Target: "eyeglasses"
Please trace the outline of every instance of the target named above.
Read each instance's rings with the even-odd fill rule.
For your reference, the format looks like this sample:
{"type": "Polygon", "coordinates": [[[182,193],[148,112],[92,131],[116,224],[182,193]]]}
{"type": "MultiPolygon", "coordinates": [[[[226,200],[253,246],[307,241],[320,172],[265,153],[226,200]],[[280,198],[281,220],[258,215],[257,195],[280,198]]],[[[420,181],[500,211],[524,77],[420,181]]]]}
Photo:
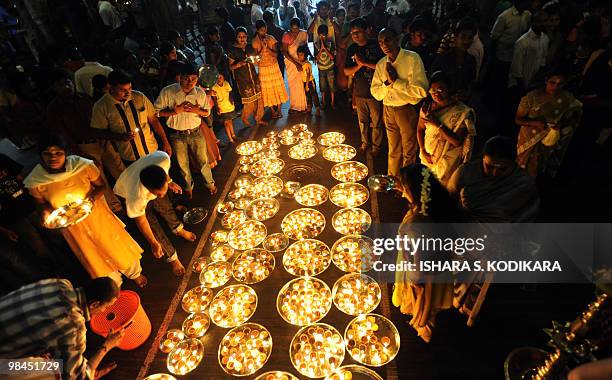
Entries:
{"type": "Polygon", "coordinates": [[[446,89],[442,88],[430,88],[429,91],[430,94],[440,94],[446,92],[446,89]]]}

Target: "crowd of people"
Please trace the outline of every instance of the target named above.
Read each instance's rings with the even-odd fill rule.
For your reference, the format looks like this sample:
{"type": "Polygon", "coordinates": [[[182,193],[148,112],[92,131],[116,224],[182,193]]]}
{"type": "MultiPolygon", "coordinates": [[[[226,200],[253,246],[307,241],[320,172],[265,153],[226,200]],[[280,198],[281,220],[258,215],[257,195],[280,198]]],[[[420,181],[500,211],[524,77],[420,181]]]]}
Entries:
{"type": "MultiPolygon", "coordinates": [[[[20,149],[38,148],[39,164],[25,177],[22,164],[0,154],[0,232],[3,239],[1,281],[5,293],[25,283],[48,277],[70,277],[70,258],[61,252],[66,246],[91,279],[110,278],[81,289],[63,280],[41,280],[0,298],[1,320],[0,351],[40,356],[39,347],[21,341],[18,349],[6,343],[19,333],[14,321],[31,311],[26,306],[10,311],[30,293],[61,293],[66,314],[74,315],[73,337],[56,340],[54,354],[64,357],[70,378],[89,378],[106,351],[117,344],[117,336],[111,335],[102,349],[84,365],[84,322],[90,313],[114,301],[125,277],[144,288],[148,281],[139,262],[145,249],[137,241],[145,242],[155,258],[164,258],[177,277],[186,271],[158,218],[178,237],[193,242],[197,237],[180,222],[176,193],[190,200],[198,182],[213,196],[217,191],[213,169],[220,163],[222,145],[213,127],[222,124],[229,144],[240,142],[233,125],[240,121],[245,127],[266,127],[271,120],[282,118],[284,103],[291,114],[321,115],[343,107],[354,112],[360,135],[360,152],[375,157],[387,149],[387,174],[398,179],[400,192],[411,203],[399,233],[412,234],[418,222],[527,222],[536,220],[540,206],[536,178],[553,178],[563,171],[567,156],[606,143],[612,128],[606,113],[611,105],[612,52],[610,44],[609,4],[601,0],[573,1],[502,0],[487,14],[481,14],[474,1],[336,0],[282,2],[254,1],[249,8],[232,3],[214,10],[220,24],[204,27],[202,49],[177,31],[169,31],[163,42],[156,32],[133,31],[106,0],[99,12],[109,34],[105,43],[65,47],[66,55],[53,61],[41,53],[38,65],[4,67],[0,103],[0,120],[3,133],[20,149]],[[85,220],[56,234],[49,233],[48,216],[55,209],[78,200],[91,201],[94,210],[85,220]],[[217,70],[215,83],[202,83],[202,62],[217,70]],[[480,109],[493,117],[494,130],[482,131],[478,115],[480,109]],[[473,159],[478,135],[493,136],[484,145],[482,158],[473,159]],[[125,227],[133,222],[139,235],[132,237],[125,227]],[[201,174],[202,180],[194,180],[193,170],[201,174]]],[[[483,289],[468,284],[427,286],[409,278],[396,278],[393,300],[425,342],[431,339],[437,311],[454,307],[467,313],[473,312],[470,292],[483,289]]]]}

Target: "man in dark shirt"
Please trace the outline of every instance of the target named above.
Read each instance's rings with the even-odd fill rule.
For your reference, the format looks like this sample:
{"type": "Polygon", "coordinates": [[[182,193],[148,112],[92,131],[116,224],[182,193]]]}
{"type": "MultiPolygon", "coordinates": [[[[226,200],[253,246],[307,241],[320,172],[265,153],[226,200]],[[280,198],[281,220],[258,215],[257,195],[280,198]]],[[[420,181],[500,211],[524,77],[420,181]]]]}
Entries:
{"type": "MultiPolygon", "coordinates": [[[[53,90],[56,96],[49,104],[47,108],[47,123],[50,130],[64,138],[75,152],[92,159],[101,170],[102,176],[104,172],[102,165],[116,180],[125,168],[116,150],[108,140],[100,139],[100,132],[90,127],[93,102],[88,96],[74,91],[74,86],[69,73],[62,70],[57,70],[52,73],[53,90]]],[[[121,204],[109,186],[105,194],[107,202],[113,211],[118,213],[122,208],[121,204]]]]}
{"type": "Polygon", "coordinates": [[[225,8],[219,7],[215,9],[216,14],[223,20],[220,27],[220,32],[222,43],[223,48],[227,51],[235,42],[236,36],[235,28],[229,20],[230,16],[228,10],[225,8]]]}
{"type": "Polygon", "coordinates": [[[348,76],[353,76],[353,91],[355,99],[361,135],[361,151],[365,153],[370,145],[369,128],[372,128],[371,154],[375,156],[379,153],[382,144],[383,134],[380,124],[381,112],[381,103],[372,97],[370,87],[376,66],[376,63],[384,56],[376,39],[368,39],[366,35],[367,23],[364,18],[356,18],[350,22],[350,30],[351,36],[354,42],[347,50],[344,73],[348,76]]]}
{"type": "Polygon", "coordinates": [[[226,8],[229,14],[229,20],[232,25],[236,28],[241,26],[245,27],[245,15],[244,11],[240,8],[236,6],[234,0],[227,0],[225,9],[226,8]]]}

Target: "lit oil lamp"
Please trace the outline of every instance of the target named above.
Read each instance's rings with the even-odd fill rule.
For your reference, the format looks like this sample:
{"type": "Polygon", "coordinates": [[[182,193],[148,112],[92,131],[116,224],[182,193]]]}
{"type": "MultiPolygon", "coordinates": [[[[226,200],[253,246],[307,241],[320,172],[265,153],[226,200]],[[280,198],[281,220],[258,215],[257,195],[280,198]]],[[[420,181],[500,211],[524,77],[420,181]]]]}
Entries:
{"type": "Polygon", "coordinates": [[[356,315],[369,313],[377,307],[381,299],[381,290],[379,285],[372,277],[358,273],[349,273],[339,278],[334,285],[332,293],[333,297],[333,302],[339,310],[349,315],[356,315]]]}
{"type": "Polygon", "coordinates": [[[332,167],[331,172],[332,177],[341,182],[357,182],[362,180],[366,178],[368,174],[368,170],[367,166],[362,163],[355,161],[347,161],[336,164],[332,167]]]}
{"type": "Polygon", "coordinates": [[[263,248],[271,252],[279,252],[283,250],[287,247],[289,243],[289,239],[282,233],[275,233],[267,236],[263,243],[263,248]]]}
{"type": "Polygon", "coordinates": [[[194,262],[193,267],[193,271],[197,273],[203,272],[201,271],[204,270],[208,264],[207,258],[205,257],[200,257],[194,262]]]}
{"type": "Polygon", "coordinates": [[[200,285],[190,290],[184,294],[181,303],[183,310],[189,313],[199,313],[204,312],[209,305],[212,299],[213,295],[212,290],[202,285],[200,285]]]}
{"type": "Polygon", "coordinates": [[[210,316],[206,313],[193,313],[185,319],[182,326],[182,330],[188,338],[200,338],[204,336],[208,329],[210,325],[210,316]]]}
{"type": "Polygon", "coordinates": [[[167,358],[167,367],[170,372],[177,375],[184,375],[194,370],[198,366],[202,359],[204,354],[204,348],[199,339],[188,339],[180,342],[169,354],[167,358]]]}
{"type": "Polygon", "coordinates": [[[224,228],[230,229],[235,227],[246,221],[248,218],[242,210],[233,210],[223,216],[221,223],[224,228]]]}
{"type": "Polygon", "coordinates": [[[333,373],[325,378],[324,380],[383,380],[383,378],[374,371],[366,367],[359,365],[352,364],[340,367],[333,373]]]}
{"type": "Polygon", "coordinates": [[[239,168],[239,172],[242,174],[246,174],[250,173],[250,169],[251,165],[246,165],[240,165],[239,168]]]}
{"type": "Polygon", "coordinates": [[[318,184],[312,184],[301,187],[295,194],[295,201],[301,205],[310,207],[315,206],[321,205],[327,201],[329,192],[326,187],[318,184]]]}
{"type": "Polygon", "coordinates": [[[299,379],[290,373],[283,371],[269,371],[262,374],[255,378],[255,380],[299,380],[299,379]]]}
{"type": "Polygon", "coordinates": [[[228,197],[230,200],[235,202],[241,198],[246,197],[248,193],[248,187],[239,187],[232,190],[228,193],[228,197]]]}
{"type": "Polygon", "coordinates": [[[221,244],[227,243],[228,236],[229,232],[228,230],[218,230],[216,231],[215,231],[210,234],[210,238],[213,246],[217,246],[221,244]]]}
{"type": "Polygon", "coordinates": [[[269,358],[271,353],[273,344],[271,335],[267,329],[261,325],[254,323],[247,323],[230,330],[221,340],[218,352],[218,360],[221,367],[227,374],[235,376],[245,376],[250,375],[262,368],[269,358]]]}
{"type": "Polygon", "coordinates": [[[341,133],[337,132],[328,132],[320,135],[317,140],[320,145],[325,146],[332,146],[342,144],[345,140],[345,135],[341,133]]]}
{"type": "Polygon", "coordinates": [[[210,305],[209,314],[213,323],[224,328],[228,328],[237,326],[247,321],[255,312],[257,305],[257,296],[255,292],[251,287],[244,285],[232,285],[223,289],[215,296],[210,305]]]}
{"type": "Polygon", "coordinates": [[[308,125],[303,123],[299,123],[291,126],[290,131],[294,133],[292,134],[298,134],[301,132],[308,131],[308,125]]]}
{"type": "Polygon", "coordinates": [[[343,208],[350,208],[357,207],[365,203],[369,198],[369,192],[367,188],[361,184],[348,182],[350,183],[341,183],[335,186],[330,189],[330,199],[333,204],[343,208]]]}
{"type": "Polygon", "coordinates": [[[235,260],[232,267],[233,273],[233,277],[238,281],[247,284],[252,284],[260,282],[267,278],[273,272],[275,265],[275,259],[271,252],[264,249],[251,249],[240,254],[235,260]]]}
{"type": "Polygon", "coordinates": [[[326,316],[331,308],[332,302],[332,295],[328,286],[321,280],[314,277],[300,277],[285,284],[279,293],[277,299],[277,311],[285,321],[293,325],[302,326],[308,325],[317,322],[326,316]]]}
{"type": "Polygon", "coordinates": [[[264,221],[269,219],[275,216],[278,211],[280,207],[278,200],[271,198],[260,198],[254,200],[249,204],[245,210],[246,215],[250,218],[259,221],[264,221]]]}
{"type": "Polygon", "coordinates": [[[231,201],[223,201],[225,202],[221,202],[217,205],[216,209],[218,213],[223,214],[227,213],[233,210],[235,206],[235,204],[231,201]]]}
{"type": "Polygon", "coordinates": [[[295,145],[289,149],[289,157],[296,160],[303,160],[311,158],[315,156],[317,152],[316,146],[311,144],[304,144],[300,143],[300,144],[295,145]]]}
{"type": "Polygon", "coordinates": [[[278,138],[278,133],[275,131],[270,131],[266,133],[266,137],[269,138],[278,138]]]}
{"type": "Polygon", "coordinates": [[[199,280],[201,284],[209,288],[216,288],[224,285],[231,279],[232,273],[232,265],[225,261],[219,261],[215,262],[211,262],[200,274],[199,280]]]}
{"type": "Polygon", "coordinates": [[[309,208],[301,208],[293,211],[286,215],[281,223],[281,229],[284,234],[291,239],[297,240],[313,238],[319,235],[324,229],[326,224],[324,215],[317,210],[309,208]]]}
{"type": "Polygon", "coordinates": [[[228,236],[228,244],[233,248],[237,250],[244,250],[251,249],[262,243],[267,235],[267,230],[264,224],[258,221],[252,220],[248,220],[231,230],[228,236]]]}
{"type": "Polygon", "coordinates": [[[281,196],[285,198],[293,198],[296,192],[300,189],[301,185],[299,182],[293,181],[286,181],[281,196]]]}
{"type": "Polygon", "coordinates": [[[260,141],[256,141],[250,140],[252,141],[247,141],[240,144],[236,147],[236,152],[238,155],[245,156],[253,155],[253,154],[257,153],[262,150],[263,146],[260,141]]]}
{"type": "Polygon", "coordinates": [[[283,169],[285,164],[283,160],[278,158],[270,158],[268,159],[260,160],[251,165],[249,171],[253,176],[258,177],[263,177],[273,175],[279,173],[283,169]]]}
{"type": "Polygon", "coordinates": [[[249,156],[241,156],[238,162],[240,166],[241,165],[248,165],[252,164],[257,161],[253,155],[249,156]]]}
{"type": "Polygon", "coordinates": [[[341,364],[344,359],[345,351],[343,339],[339,332],[333,327],[329,325],[321,323],[317,323],[302,328],[297,332],[292,340],[290,348],[290,357],[292,364],[301,374],[310,378],[317,378],[326,376],[334,372],[341,364]]]}
{"type": "Polygon", "coordinates": [[[269,149],[267,149],[252,156],[258,161],[268,159],[276,158],[280,157],[281,153],[278,149],[281,146],[277,143],[274,143],[276,144],[265,146],[269,149]]]}
{"type": "Polygon", "coordinates": [[[158,374],[153,374],[146,377],[142,380],[178,380],[173,376],[168,374],[160,373],[156,373],[158,374]]]}
{"type": "Polygon", "coordinates": [[[159,348],[161,352],[166,353],[171,352],[176,346],[180,342],[186,338],[184,332],[178,329],[169,329],[165,334],[163,338],[161,339],[159,348]]]}
{"type": "Polygon", "coordinates": [[[328,147],[323,150],[323,156],[326,160],[334,162],[341,162],[348,161],[355,157],[357,152],[355,148],[349,145],[343,144],[339,144],[332,146],[328,147]]]}
{"type": "Polygon", "coordinates": [[[381,315],[375,314],[362,314],[353,319],[348,325],[345,331],[344,339],[346,344],[346,349],[354,360],[365,365],[378,367],[386,364],[392,360],[397,355],[400,345],[400,338],[398,330],[390,320],[381,315]]]}
{"type": "MultiPolygon", "coordinates": [[[[213,261],[229,261],[230,258],[235,254],[235,250],[227,244],[223,244],[218,246],[214,248],[210,254],[210,259],[213,261]]],[[[204,269],[203,267],[202,270],[204,269]]]]}
{"type": "Polygon", "coordinates": [[[377,259],[374,253],[374,244],[372,239],[366,236],[358,235],[347,235],[337,240],[332,247],[331,252],[333,262],[339,269],[345,272],[367,272],[373,268],[374,263],[377,259]]]}
{"type": "Polygon", "coordinates": [[[233,184],[235,188],[247,188],[251,186],[252,182],[252,177],[249,175],[241,175],[236,178],[233,184]]]}
{"type": "Polygon", "coordinates": [[[364,210],[357,208],[347,208],[345,209],[341,209],[332,216],[332,226],[337,232],[344,235],[359,234],[363,234],[370,228],[372,220],[370,215],[364,210]]]}
{"type": "Polygon", "coordinates": [[[77,224],[89,216],[93,208],[93,203],[86,199],[75,199],[75,200],[51,212],[45,219],[45,227],[51,229],[65,228],[77,224]]]}
{"type": "Polygon", "coordinates": [[[297,276],[315,276],[321,273],[329,267],[331,260],[329,247],[324,243],[318,240],[310,239],[305,239],[296,242],[289,246],[283,255],[283,265],[288,273],[297,276]]]}
{"type": "Polygon", "coordinates": [[[283,180],[276,176],[267,176],[265,177],[261,177],[254,180],[249,190],[248,194],[253,198],[273,198],[279,195],[283,189],[283,180]]]}
{"type": "Polygon", "coordinates": [[[253,200],[252,198],[248,197],[242,197],[235,202],[235,208],[238,210],[246,210],[253,200]]]}
{"type": "Polygon", "coordinates": [[[295,132],[290,129],[286,129],[282,131],[279,134],[280,141],[282,145],[291,145],[295,144],[300,141],[298,135],[299,131],[295,132]]]}

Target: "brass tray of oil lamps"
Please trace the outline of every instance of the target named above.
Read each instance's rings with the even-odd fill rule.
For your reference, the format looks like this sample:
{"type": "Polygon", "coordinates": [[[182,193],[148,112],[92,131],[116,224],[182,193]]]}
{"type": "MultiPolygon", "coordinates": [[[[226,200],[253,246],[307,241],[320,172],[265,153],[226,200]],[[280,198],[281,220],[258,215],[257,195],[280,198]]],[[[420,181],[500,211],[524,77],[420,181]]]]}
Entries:
{"type": "Polygon", "coordinates": [[[255,380],[300,380],[292,374],[288,372],[282,371],[269,371],[262,374],[255,378],[255,380]]]}
{"type": "Polygon", "coordinates": [[[253,179],[250,175],[239,175],[235,180],[233,184],[234,187],[237,188],[250,187],[252,183],[253,179]]]}
{"type": "Polygon", "coordinates": [[[51,229],[57,229],[66,228],[77,224],[82,221],[90,215],[93,209],[93,203],[87,199],[80,199],[56,209],[47,216],[45,220],[45,227],[51,229]]]}
{"type": "Polygon", "coordinates": [[[304,123],[299,123],[291,126],[290,129],[294,134],[298,134],[301,132],[308,131],[308,125],[304,123]]]}
{"type": "Polygon", "coordinates": [[[271,333],[263,326],[256,323],[246,323],[231,330],[223,337],[220,343],[218,353],[218,361],[223,371],[230,375],[238,377],[251,375],[263,367],[269,358],[271,354],[273,343],[271,333]]]}
{"type": "Polygon", "coordinates": [[[238,210],[246,210],[253,200],[252,198],[248,197],[244,197],[239,199],[235,202],[235,209],[238,210]]]}
{"type": "Polygon", "coordinates": [[[371,270],[378,259],[374,252],[374,241],[369,237],[361,235],[347,235],[337,240],[332,247],[331,252],[332,262],[341,270],[345,272],[367,272],[371,270]]]}
{"type": "Polygon", "coordinates": [[[309,184],[298,189],[295,193],[294,198],[296,202],[303,206],[311,207],[320,205],[326,202],[329,196],[329,192],[325,186],[317,184],[309,184]]]}
{"type": "Polygon", "coordinates": [[[205,269],[208,264],[208,259],[205,257],[198,257],[194,262],[193,267],[192,267],[194,272],[198,273],[202,273],[200,272],[205,269]]]}
{"type": "Polygon", "coordinates": [[[204,347],[201,341],[198,339],[193,338],[184,340],[177,344],[177,345],[168,355],[166,363],[168,371],[176,375],[184,375],[194,370],[200,363],[204,355],[204,347]]]}
{"type": "Polygon", "coordinates": [[[341,144],[328,147],[323,150],[323,156],[326,160],[339,163],[341,162],[348,161],[352,159],[356,156],[357,152],[355,148],[349,145],[345,144],[341,144]]]}
{"type": "Polygon", "coordinates": [[[228,236],[228,244],[233,248],[237,250],[245,250],[254,248],[263,242],[267,235],[267,230],[264,224],[258,221],[252,220],[248,220],[231,230],[228,236]]]}
{"type": "Polygon", "coordinates": [[[366,367],[359,365],[352,364],[339,367],[334,373],[326,377],[324,380],[383,380],[383,378],[374,371],[366,367]]]}
{"type": "Polygon", "coordinates": [[[318,143],[323,146],[332,146],[342,144],[345,140],[345,135],[339,132],[328,132],[321,134],[317,139],[318,143]]]}
{"type": "Polygon", "coordinates": [[[167,354],[175,348],[178,343],[185,339],[185,335],[183,331],[178,329],[171,329],[167,330],[160,342],[160,346],[159,347],[160,351],[167,354]]]}
{"type": "Polygon", "coordinates": [[[238,209],[225,214],[222,219],[221,224],[224,228],[231,229],[245,222],[248,218],[242,210],[238,209]]]}
{"type": "Polygon", "coordinates": [[[363,314],[356,317],[347,325],[344,336],[347,351],[355,361],[365,365],[377,367],[383,366],[393,360],[399,351],[400,345],[400,336],[398,331],[394,324],[384,316],[376,314],[363,314]]]}
{"type": "Polygon", "coordinates": [[[212,262],[200,273],[199,280],[201,284],[207,287],[212,289],[217,288],[224,285],[231,279],[232,275],[232,266],[229,262],[225,261],[215,261],[217,262],[212,262]]]}
{"type": "Polygon", "coordinates": [[[260,221],[264,221],[270,219],[276,215],[276,213],[279,211],[280,205],[277,199],[271,198],[259,198],[254,200],[246,207],[245,212],[248,218],[260,221]]]}
{"type": "Polygon", "coordinates": [[[220,214],[224,214],[230,212],[234,210],[235,206],[234,202],[230,201],[223,201],[219,203],[218,203],[216,207],[216,211],[220,214]]]}
{"type": "Polygon", "coordinates": [[[327,376],[334,372],[341,364],[345,357],[344,341],[337,329],[330,325],[322,323],[316,323],[302,328],[296,333],[292,340],[290,347],[290,355],[291,363],[298,372],[307,377],[312,378],[318,378],[327,376]]]}
{"type": "Polygon", "coordinates": [[[297,241],[287,248],[283,255],[283,265],[288,273],[297,276],[315,276],[323,272],[329,267],[331,260],[329,247],[324,243],[318,240],[310,239],[306,239],[297,241]]]}
{"type": "Polygon", "coordinates": [[[280,148],[280,144],[276,143],[272,144],[274,145],[270,145],[269,144],[268,149],[265,149],[258,153],[252,156],[254,157],[256,161],[258,161],[266,159],[271,159],[280,157],[281,153],[278,149],[280,148]]]}
{"type": "Polygon", "coordinates": [[[282,179],[276,176],[267,176],[255,179],[252,184],[248,191],[249,196],[253,198],[273,198],[279,195],[283,189],[283,183],[282,179]]]}
{"type": "Polygon", "coordinates": [[[178,380],[173,376],[168,374],[158,373],[159,374],[154,374],[150,375],[143,379],[144,380],[178,380]]]}
{"type": "Polygon", "coordinates": [[[333,204],[343,208],[352,208],[360,206],[367,202],[369,198],[369,192],[366,187],[358,183],[346,182],[348,183],[341,183],[334,186],[330,189],[330,199],[333,204]]]}
{"type": "Polygon", "coordinates": [[[332,217],[332,227],[339,233],[344,235],[355,234],[363,234],[370,228],[372,221],[371,216],[364,210],[357,208],[347,208],[337,211],[332,217]]]}
{"type": "Polygon", "coordinates": [[[263,146],[261,142],[252,140],[251,141],[247,141],[240,144],[236,147],[236,153],[239,155],[243,156],[247,156],[255,154],[262,150],[263,146]]]}
{"type": "Polygon", "coordinates": [[[183,296],[181,304],[184,311],[191,313],[198,312],[196,313],[204,312],[209,305],[213,297],[213,293],[212,290],[202,285],[193,288],[185,293],[183,296]]]}
{"type": "Polygon", "coordinates": [[[210,316],[206,313],[192,313],[185,319],[182,325],[182,329],[186,337],[191,338],[200,338],[204,336],[210,326],[210,316]]]}
{"type": "Polygon", "coordinates": [[[367,166],[360,162],[354,161],[345,161],[334,165],[331,170],[331,174],[333,178],[341,182],[358,182],[366,178],[368,174],[368,170],[367,166]]]}
{"type": "Polygon", "coordinates": [[[321,280],[314,277],[300,277],[286,283],[278,294],[276,305],[279,315],[288,323],[299,326],[305,326],[317,322],[326,316],[331,308],[332,302],[332,294],[326,283],[321,280]]]}
{"type": "Polygon", "coordinates": [[[371,277],[364,274],[356,273],[349,273],[339,278],[333,286],[332,293],[333,302],[340,311],[352,316],[369,313],[376,309],[380,302],[381,298],[381,289],[377,282],[371,277]]]}
{"type": "Polygon", "coordinates": [[[233,257],[235,253],[235,249],[226,244],[222,244],[213,248],[210,254],[210,260],[215,261],[229,261],[233,257]]]}
{"type": "Polygon", "coordinates": [[[278,158],[270,158],[258,161],[251,165],[249,171],[253,176],[258,177],[263,177],[278,174],[284,167],[285,163],[282,159],[278,158]]]}
{"type": "Polygon", "coordinates": [[[213,232],[212,232],[209,237],[213,246],[217,246],[226,243],[228,238],[229,232],[228,230],[218,230],[213,232]]]}
{"type": "Polygon", "coordinates": [[[280,132],[278,136],[280,139],[280,143],[283,145],[291,145],[295,144],[300,141],[299,140],[298,133],[300,132],[294,132],[290,129],[284,129],[284,130],[280,132]]]}
{"type": "Polygon", "coordinates": [[[281,223],[281,230],[288,238],[296,240],[313,238],[319,235],[324,230],[326,223],[324,215],[320,211],[310,208],[302,208],[289,212],[283,219],[281,223]]]}
{"type": "Polygon", "coordinates": [[[255,155],[245,156],[241,156],[238,161],[239,165],[248,165],[252,164],[258,160],[254,157],[256,155],[254,154],[255,155]]]}
{"type": "Polygon", "coordinates": [[[290,148],[288,153],[290,158],[297,160],[305,160],[313,157],[317,154],[317,149],[315,145],[305,143],[304,144],[302,140],[299,144],[295,145],[290,148]]]}
{"type": "Polygon", "coordinates": [[[264,249],[252,249],[241,253],[235,260],[232,266],[233,276],[239,283],[252,284],[260,282],[269,277],[275,267],[275,259],[273,254],[264,249]]]}
{"type": "Polygon", "coordinates": [[[243,165],[239,165],[239,172],[242,174],[246,174],[250,173],[250,169],[251,165],[249,164],[245,164],[243,165]]]}
{"type": "Polygon", "coordinates": [[[235,327],[242,324],[251,318],[257,308],[258,298],[255,291],[250,286],[240,284],[226,287],[217,293],[214,298],[210,303],[209,314],[213,323],[220,327],[227,328],[235,327]]]}
{"type": "Polygon", "coordinates": [[[263,243],[263,248],[271,252],[279,252],[283,250],[288,247],[289,243],[289,239],[282,233],[274,233],[267,236],[263,243]]]}
{"type": "Polygon", "coordinates": [[[235,189],[231,190],[228,194],[228,199],[231,201],[235,202],[240,199],[246,197],[248,197],[248,187],[236,187],[235,189]]]}

